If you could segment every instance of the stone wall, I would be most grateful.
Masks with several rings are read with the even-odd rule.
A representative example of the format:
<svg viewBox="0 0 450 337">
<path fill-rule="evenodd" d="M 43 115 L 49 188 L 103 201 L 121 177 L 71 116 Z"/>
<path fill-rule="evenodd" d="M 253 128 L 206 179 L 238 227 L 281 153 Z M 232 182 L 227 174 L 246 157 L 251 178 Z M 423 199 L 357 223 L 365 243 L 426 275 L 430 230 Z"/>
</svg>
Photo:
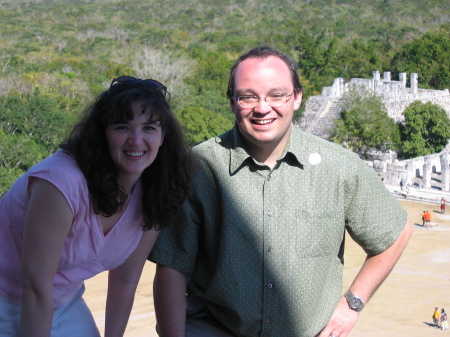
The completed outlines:
<svg viewBox="0 0 450 337">
<path fill-rule="evenodd" d="M 403 111 L 414 101 L 430 102 L 441 106 L 447 113 L 450 119 L 450 94 L 448 89 L 442 90 L 419 89 L 418 75 L 412 72 L 410 80 L 411 85 L 407 88 L 407 73 L 399 73 L 399 81 L 392 81 L 390 72 L 384 72 L 381 80 L 379 71 L 374 71 L 372 79 L 353 78 L 345 84 L 343 78 L 336 78 L 331 87 L 324 87 L 320 95 L 310 97 L 306 103 L 306 108 L 302 119 L 298 125 L 301 129 L 327 139 L 334 124 L 334 119 L 339 118 L 340 114 L 343 94 L 355 86 L 361 86 L 369 89 L 381 96 L 390 117 L 399 123 L 404 121 Z M 445 161 L 447 157 L 441 159 L 442 154 L 450 154 L 450 149 L 446 149 L 442 153 L 400 162 L 396 161 L 395 153 L 371 153 L 371 160 L 365 162 L 379 173 L 386 173 L 385 179 L 399 185 L 400 180 L 407 181 L 413 185 L 418 183 L 419 179 L 424 179 L 421 183 L 428 185 L 428 176 L 435 172 L 444 172 L 442 179 L 443 188 L 448 188 L 447 165 L 441 170 L 441 161 Z"/>
<path fill-rule="evenodd" d="M 406 184 L 407 184 L 421 188 L 431 188 L 431 187 L 445 191 L 450 191 L 450 168 L 449 164 L 450 154 L 448 148 L 445 148 L 442 152 L 426 156 L 400 161 L 396 161 L 387 164 L 386 174 L 383 181 L 387 184 L 399 185 L 401 180 Z"/>
<path fill-rule="evenodd" d="M 410 87 L 406 86 L 407 75 L 404 72 L 399 74 L 399 81 L 395 81 L 391 80 L 391 72 L 383 72 L 383 79 L 381 79 L 379 71 L 374 71 L 372 79 L 353 78 L 345 84 L 343 78 L 336 78 L 331 87 L 324 87 L 320 96 L 311 96 L 306 103 L 306 108 L 304 114 L 304 119 L 300 123 L 302 129 L 307 130 L 307 125 L 310 125 L 312 121 L 316 120 L 326 113 L 327 102 L 340 98 L 353 86 L 362 86 L 374 91 L 381 96 L 388 111 L 389 116 L 397 122 L 404 122 L 404 117 L 402 114 L 406 107 L 415 101 L 431 102 L 440 106 L 445 110 L 450 118 L 450 94 L 448 89 L 442 90 L 436 90 L 420 89 L 418 86 L 418 77 L 416 73 L 411 74 Z"/>
</svg>

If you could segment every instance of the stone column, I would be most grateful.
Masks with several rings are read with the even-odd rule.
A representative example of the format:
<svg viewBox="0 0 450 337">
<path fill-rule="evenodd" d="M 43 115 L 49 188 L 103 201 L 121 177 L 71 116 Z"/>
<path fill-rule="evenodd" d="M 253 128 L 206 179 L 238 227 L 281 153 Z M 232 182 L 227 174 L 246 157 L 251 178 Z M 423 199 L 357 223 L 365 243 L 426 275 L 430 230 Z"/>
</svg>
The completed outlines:
<svg viewBox="0 0 450 337">
<path fill-rule="evenodd" d="M 380 80 L 380 75 L 379 71 L 373 71 L 373 87 L 372 89 L 376 92 L 378 92 L 379 91 L 381 87 Z"/>
<path fill-rule="evenodd" d="M 408 75 L 404 72 L 403 72 L 399 74 L 399 80 L 402 84 L 404 88 L 406 88 L 407 76 Z"/>
<path fill-rule="evenodd" d="M 391 81 L 391 72 L 384 72 L 383 75 L 383 80 L 387 81 Z"/>
<path fill-rule="evenodd" d="M 450 176 L 449 157 L 449 153 L 445 153 L 440 156 L 441 162 L 441 176 L 442 190 L 445 191 L 449 191 L 450 189 Z"/>
<path fill-rule="evenodd" d="M 427 157 L 424 158 L 423 173 L 422 177 L 423 179 L 423 187 L 426 188 L 431 188 L 431 183 L 432 169 L 431 160 Z"/>
<path fill-rule="evenodd" d="M 343 78 L 339 78 L 339 85 L 340 93 L 340 97 L 342 97 L 345 91 L 345 87 L 344 80 Z"/>
<path fill-rule="evenodd" d="M 380 75 L 379 71 L 373 71 L 373 78 L 375 81 L 379 81 L 380 79 Z"/>
<path fill-rule="evenodd" d="M 405 184 L 413 184 L 413 180 L 415 176 L 413 160 L 408 160 L 406 166 L 406 171 Z"/>
<path fill-rule="evenodd" d="M 411 83 L 410 87 L 413 94 L 416 94 L 418 91 L 418 74 L 416 73 L 412 73 L 411 76 Z"/>
</svg>

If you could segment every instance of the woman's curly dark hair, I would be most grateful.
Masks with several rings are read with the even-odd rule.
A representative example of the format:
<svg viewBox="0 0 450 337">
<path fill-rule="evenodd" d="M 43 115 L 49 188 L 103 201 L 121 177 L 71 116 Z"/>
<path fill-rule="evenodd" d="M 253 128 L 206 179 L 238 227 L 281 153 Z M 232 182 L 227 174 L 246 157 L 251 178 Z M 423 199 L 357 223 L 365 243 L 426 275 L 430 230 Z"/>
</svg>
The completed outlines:
<svg viewBox="0 0 450 337">
<path fill-rule="evenodd" d="M 154 228 L 158 230 L 166 226 L 170 221 L 187 195 L 191 174 L 191 160 L 182 130 L 171 109 L 168 100 L 170 93 L 145 83 L 149 80 L 137 80 L 131 84 L 124 84 L 118 83 L 111 85 L 110 89 L 100 94 L 92 105 L 86 109 L 80 121 L 72 130 L 67 139 L 59 147 L 67 151 L 73 156 L 84 175 L 93 201 L 94 211 L 105 216 L 110 216 L 119 211 L 124 204 L 127 197 L 126 193 L 117 182 L 117 168 L 109 153 L 106 132 L 107 126 L 113 123 L 129 121 L 133 119 L 132 104 L 140 101 L 142 108 L 142 113 L 148 113 L 150 119 L 159 121 L 165 136 L 156 158 L 152 164 L 144 170 L 141 176 L 142 190 L 142 204 L 141 208 L 145 231 Z"/>
</svg>

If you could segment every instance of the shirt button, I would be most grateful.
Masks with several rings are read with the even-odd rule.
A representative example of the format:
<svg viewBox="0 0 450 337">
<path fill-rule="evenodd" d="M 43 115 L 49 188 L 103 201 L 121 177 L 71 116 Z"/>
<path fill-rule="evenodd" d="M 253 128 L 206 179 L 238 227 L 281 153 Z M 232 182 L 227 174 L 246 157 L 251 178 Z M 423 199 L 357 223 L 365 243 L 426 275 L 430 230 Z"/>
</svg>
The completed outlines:
<svg viewBox="0 0 450 337">
<path fill-rule="evenodd" d="M 272 212 L 268 212 L 267 215 L 270 217 L 272 217 L 273 213 Z"/>
<path fill-rule="evenodd" d="M 268 248 L 268 252 L 271 252 L 272 251 L 272 247 L 270 245 Z"/>
<path fill-rule="evenodd" d="M 268 325 L 271 321 L 271 319 L 269 318 L 268 319 L 267 317 L 266 322 Z"/>
<path fill-rule="evenodd" d="M 269 181 L 271 180 L 271 176 L 269 175 L 267 178 L 268 182 Z"/>
<path fill-rule="evenodd" d="M 270 290 L 273 286 L 272 283 L 268 283 L 268 285 L 267 285 Z"/>
</svg>

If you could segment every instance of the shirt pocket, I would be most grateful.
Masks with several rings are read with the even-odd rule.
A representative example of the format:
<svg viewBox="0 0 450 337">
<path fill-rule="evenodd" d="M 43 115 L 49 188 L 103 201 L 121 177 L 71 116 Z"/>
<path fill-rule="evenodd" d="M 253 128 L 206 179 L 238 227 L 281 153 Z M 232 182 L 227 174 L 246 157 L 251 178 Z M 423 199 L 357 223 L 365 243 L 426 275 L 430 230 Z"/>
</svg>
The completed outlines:
<svg viewBox="0 0 450 337">
<path fill-rule="evenodd" d="M 296 248 L 298 256 L 307 257 L 316 257 L 333 255 L 337 257 L 344 236 L 345 228 L 344 216 L 333 210 L 325 210 L 304 210 L 301 214 L 301 220 L 296 225 Z"/>
</svg>

